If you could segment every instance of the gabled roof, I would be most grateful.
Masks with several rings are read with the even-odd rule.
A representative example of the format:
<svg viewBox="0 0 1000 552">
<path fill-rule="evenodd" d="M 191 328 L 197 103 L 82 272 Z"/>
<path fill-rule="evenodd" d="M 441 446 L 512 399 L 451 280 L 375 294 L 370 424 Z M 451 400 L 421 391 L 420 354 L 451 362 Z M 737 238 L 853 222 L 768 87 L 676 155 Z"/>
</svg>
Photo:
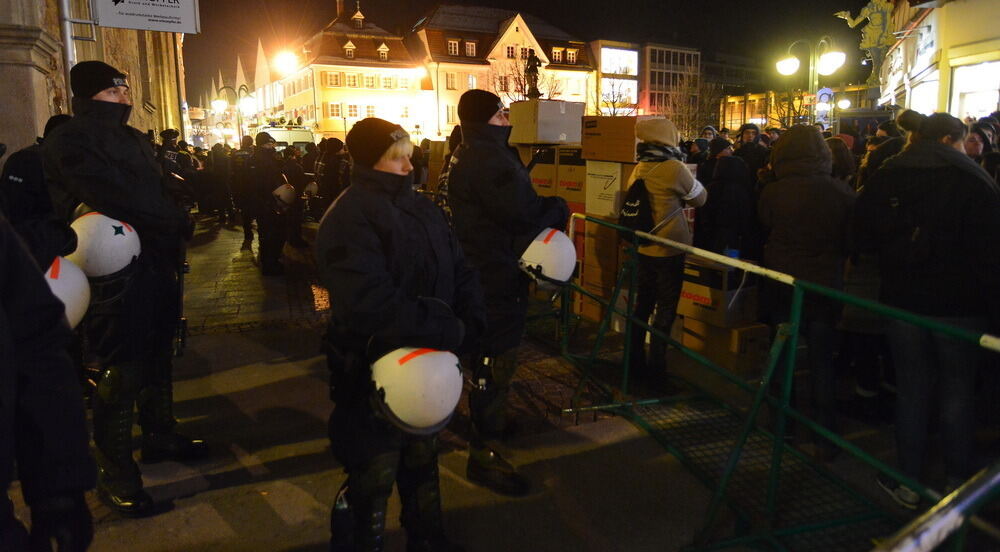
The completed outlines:
<svg viewBox="0 0 1000 552">
<path fill-rule="evenodd" d="M 415 24 L 413 28 L 414 32 L 423 29 L 429 29 L 463 31 L 494 34 L 498 33 L 502 23 L 520 13 L 536 38 L 543 39 L 574 41 L 578 39 L 540 18 L 530 14 L 505 9 L 474 6 L 439 5 Z"/>
<path fill-rule="evenodd" d="M 363 65 L 368 64 L 392 67 L 401 64 L 412 65 L 414 61 L 401 36 L 396 35 L 373 24 L 358 11 L 352 15 L 344 14 L 330 22 L 327 26 L 304 42 L 303 47 L 306 52 L 306 64 L 315 63 L 333 64 L 342 62 L 347 65 Z M 379 48 L 388 48 L 388 61 L 380 61 Z M 344 50 L 349 43 L 354 49 L 354 57 L 346 58 Z M 362 28 L 357 28 L 354 22 L 360 18 L 363 22 Z"/>
</svg>

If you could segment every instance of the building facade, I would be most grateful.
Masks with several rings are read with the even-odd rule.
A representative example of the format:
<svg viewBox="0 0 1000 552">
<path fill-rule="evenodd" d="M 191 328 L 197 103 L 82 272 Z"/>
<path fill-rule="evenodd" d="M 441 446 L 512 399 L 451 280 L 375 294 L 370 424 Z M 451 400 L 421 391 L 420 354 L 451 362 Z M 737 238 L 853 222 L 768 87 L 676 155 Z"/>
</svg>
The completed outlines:
<svg viewBox="0 0 1000 552">
<path fill-rule="evenodd" d="M 785 128 L 795 124 L 810 124 L 814 122 L 821 122 L 828 126 L 835 126 L 841 116 L 873 110 L 878 107 L 871 88 L 866 85 L 853 85 L 830 88 L 831 97 L 820 98 L 822 104 L 817 111 L 817 98 L 800 90 L 783 92 L 771 91 L 725 96 L 719 106 L 719 120 L 720 128 L 738 129 L 742 124 L 751 123 L 764 128 L 771 126 Z M 816 114 L 818 110 L 822 115 L 817 119 Z"/>
<path fill-rule="evenodd" d="M 743 56 L 718 52 L 703 52 L 701 58 L 701 68 L 703 77 L 706 83 L 710 83 L 724 95 L 733 95 L 742 94 L 755 90 L 760 90 L 763 85 L 763 69 L 753 59 Z"/>
<path fill-rule="evenodd" d="M 646 114 L 667 114 L 677 110 L 678 104 L 697 102 L 696 97 L 700 91 L 701 67 L 701 55 L 699 49 L 648 43 L 643 46 L 641 51 L 639 107 Z"/>
<path fill-rule="evenodd" d="M 0 141 L 13 150 L 28 146 L 39 137 L 49 116 L 71 112 L 69 89 L 66 82 L 63 50 L 68 41 L 75 61 L 101 60 L 128 74 L 134 103 L 130 124 L 140 130 L 158 132 L 167 128 L 183 129 L 185 105 L 183 75 L 182 34 L 74 25 L 73 35 L 86 36 L 91 40 L 66 40 L 60 18 L 90 19 L 88 0 L 71 0 L 71 14 L 61 14 L 59 0 L 8 0 L 0 14 L 0 77 L 6 89 L 18 92 L 6 95 L 0 107 L 0 118 L 5 122 L 0 128 Z"/>
</svg>

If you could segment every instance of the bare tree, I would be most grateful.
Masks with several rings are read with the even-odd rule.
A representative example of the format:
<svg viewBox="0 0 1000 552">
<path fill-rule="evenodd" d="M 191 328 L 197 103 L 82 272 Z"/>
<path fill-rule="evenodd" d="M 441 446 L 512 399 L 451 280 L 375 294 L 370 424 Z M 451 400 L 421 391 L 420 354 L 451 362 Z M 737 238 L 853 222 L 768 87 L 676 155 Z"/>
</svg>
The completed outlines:
<svg viewBox="0 0 1000 552">
<path fill-rule="evenodd" d="M 654 106 L 651 101 L 651 112 L 661 114 L 668 118 L 676 125 L 682 136 L 693 138 L 699 136 L 701 129 L 708 125 L 719 125 L 719 109 L 720 102 L 724 97 L 721 87 L 717 83 L 708 82 L 696 75 L 680 75 L 676 85 L 672 85 L 662 94 L 663 101 Z"/>
<path fill-rule="evenodd" d="M 772 103 L 771 108 L 766 111 L 768 115 L 768 121 L 783 127 L 788 127 L 808 119 L 810 111 L 804 100 L 804 94 L 802 90 L 789 90 L 783 93 L 774 92 L 768 96 L 768 100 Z"/>
<path fill-rule="evenodd" d="M 629 79 L 600 79 L 600 92 L 598 97 L 596 88 L 594 92 L 593 103 L 597 108 L 598 114 L 612 116 L 634 116 L 637 112 L 636 99 L 631 91 L 626 85 Z M 620 68 L 616 74 L 628 74 L 628 68 Z"/>
<path fill-rule="evenodd" d="M 507 60 L 502 62 L 497 62 L 492 65 L 489 75 L 492 91 L 508 102 L 522 101 L 527 100 L 528 85 L 524 63 L 519 60 Z M 563 82 L 555 77 L 554 73 L 547 71 L 543 67 L 539 70 L 537 86 L 544 99 L 556 99 L 563 93 Z"/>
</svg>

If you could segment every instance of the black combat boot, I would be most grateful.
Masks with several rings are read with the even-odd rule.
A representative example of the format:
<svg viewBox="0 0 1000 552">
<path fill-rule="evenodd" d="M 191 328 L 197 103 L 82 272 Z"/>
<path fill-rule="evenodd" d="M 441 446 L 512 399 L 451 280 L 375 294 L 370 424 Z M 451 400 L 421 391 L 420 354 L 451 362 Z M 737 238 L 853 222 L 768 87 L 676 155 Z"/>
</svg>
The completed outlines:
<svg viewBox="0 0 1000 552">
<path fill-rule="evenodd" d="M 402 505 L 401 524 L 407 532 L 407 552 L 464 552 L 464 548 L 451 542 L 444 534 L 443 521 L 439 484 L 436 438 L 428 438 L 409 444 L 403 451 L 396 481 Z"/>
<path fill-rule="evenodd" d="M 94 437 L 98 470 L 97 497 L 109 508 L 125 517 L 142 517 L 152 513 L 153 500 L 142 488 L 141 474 L 132 456 L 132 436 L 134 395 L 133 390 L 134 365 L 108 368 L 102 377 L 93 401 L 94 423 Z"/>
<path fill-rule="evenodd" d="M 488 488 L 500 494 L 517 497 L 527 495 L 531 489 L 531 482 L 522 475 L 496 451 L 482 443 L 472 442 L 470 446 L 467 467 L 467 479 L 472 482 Z"/>
<path fill-rule="evenodd" d="M 140 424 L 143 430 L 141 454 L 143 464 L 151 464 L 168 460 L 181 461 L 192 461 L 206 458 L 209 452 L 207 445 L 203 440 L 190 438 L 179 434 L 174 431 L 177 422 L 173 415 L 172 368 L 170 358 L 160 358 L 147 368 L 147 383 L 140 393 L 138 404 Z"/>
<path fill-rule="evenodd" d="M 346 486 L 346 497 L 353 524 L 353 546 L 350 550 L 357 552 L 382 552 L 385 547 L 385 526 L 388 503 L 396 476 L 400 456 L 396 452 L 375 457 L 362 466 L 350 469 Z M 331 528 L 341 520 L 335 517 L 339 513 L 335 506 L 331 519 Z M 333 535 L 331 550 L 338 550 L 332 547 L 340 542 L 342 535 Z"/>
</svg>

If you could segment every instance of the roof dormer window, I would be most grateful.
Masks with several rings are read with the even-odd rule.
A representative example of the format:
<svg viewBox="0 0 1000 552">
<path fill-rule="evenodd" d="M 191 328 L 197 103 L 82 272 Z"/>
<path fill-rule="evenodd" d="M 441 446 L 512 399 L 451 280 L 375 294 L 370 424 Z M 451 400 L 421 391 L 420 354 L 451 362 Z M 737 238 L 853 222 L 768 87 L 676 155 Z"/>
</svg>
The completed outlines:
<svg viewBox="0 0 1000 552">
<path fill-rule="evenodd" d="M 344 54 L 346 58 L 351 59 L 355 59 L 355 52 L 356 48 L 354 44 L 349 40 L 344 46 Z"/>
<path fill-rule="evenodd" d="M 380 62 L 381 61 L 388 61 L 388 55 L 389 49 L 385 43 L 382 43 L 378 49 L 377 49 Z"/>
<path fill-rule="evenodd" d="M 358 29 L 362 29 L 364 26 L 364 16 L 361 11 L 360 6 L 360 0 L 357 0 L 356 5 L 356 13 L 352 17 L 352 21 L 354 28 Z"/>
</svg>

